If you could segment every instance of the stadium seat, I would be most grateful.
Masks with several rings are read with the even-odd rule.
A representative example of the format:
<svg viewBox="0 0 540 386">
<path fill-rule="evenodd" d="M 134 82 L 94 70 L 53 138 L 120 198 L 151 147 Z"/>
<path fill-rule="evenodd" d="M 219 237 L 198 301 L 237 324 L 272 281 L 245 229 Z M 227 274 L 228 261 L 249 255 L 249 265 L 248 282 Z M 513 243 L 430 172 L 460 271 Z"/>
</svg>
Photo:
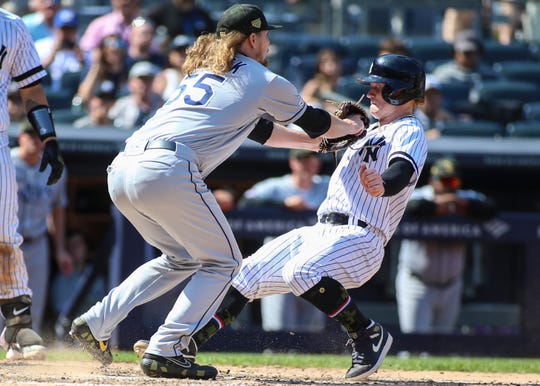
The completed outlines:
<svg viewBox="0 0 540 386">
<path fill-rule="evenodd" d="M 522 116 L 523 120 L 535 120 L 540 121 L 540 101 L 536 102 L 532 102 L 526 103 L 523 106 Z"/>
<path fill-rule="evenodd" d="M 533 58 L 528 43 L 517 41 L 507 45 L 504 45 L 495 40 L 484 41 L 484 53 L 482 57 L 485 62 L 492 64 L 500 62 L 519 60 L 532 60 Z"/>
<path fill-rule="evenodd" d="M 416 58 L 424 63 L 428 61 L 444 61 L 453 59 L 452 50 L 452 46 L 443 40 L 438 38 L 428 37 L 419 37 L 408 37 L 404 39 L 404 43 L 408 48 L 412 57 Z"/>
<path fill-rule="evenodd" d="M 540 138 L 540 120 L 535 121 L 531 120 L 532 121 L 520 121 L 512 122 L 506 125 L 506 130 L 507 136 L 512 137 L 533 137 Z"/>
<path fill-rule="evenodd" d="M 73 95 L 75 95 L 82 80 L 80 71 L 76 71 L 78 72 L 65 72 L 62 76 L 61 80 L 62 88 L 63 89 L 70 92 Z"/>
<path fill-rule="evenodd" d="M 460 106 L 461 106 L 468 101 L 470 90 L 472 86 L 470 83 L 454 82 L 452 83 L 440 83 L 439 88 L 442 93 L 443 97 L 443 104 L 445 108 L 454 113 L 460 113 Z"/>
<path fill-rule="evenodd" d="M 484 137 L 500 137 L 504 135 L 504 126 L 498 122 L 486 120 L 475 120 L 471 121 L 454 121 L 442 123 L 440 128 L 442 136 L 461 136 Z"/>
<path fill-rule="evenodd" d="M 507 61 L 495 63 L 492 68 L 499 74 L 502 79 L 530 82 L 540 85 L 540 63 L 532 61 L 518 60 L 514 61 Z"/>
<path fill-rule="evenodd" d="M 505 124 L 514 121 L 521 120 L 523 107 L 525 103 L 540 101 L 540 87 L 534 84 L 529 82 L 509 80 L 491 80 L 481 82 L 473 86 L 469 95 L 470 109 L 469 113 L 476 119 L 481 119 L 498 120 Z"/>
</svg>

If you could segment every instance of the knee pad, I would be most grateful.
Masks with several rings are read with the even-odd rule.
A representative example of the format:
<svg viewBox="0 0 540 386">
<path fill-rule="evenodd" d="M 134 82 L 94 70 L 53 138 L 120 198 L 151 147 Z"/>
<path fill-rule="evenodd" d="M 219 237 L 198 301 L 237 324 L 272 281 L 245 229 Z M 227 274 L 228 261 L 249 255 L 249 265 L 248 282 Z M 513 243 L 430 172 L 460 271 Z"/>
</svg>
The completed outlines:
<svg viewBox="0 0 540 386">
<path fill-rule="evenodd" d="M 323 277 L 317 284 L 300 296 L 311 303 L 327 315 L 335 311 L 341 304 L 348 299 L 349 295 L 346 289 L 337 281 L 329 277 Z"/>
</svg>

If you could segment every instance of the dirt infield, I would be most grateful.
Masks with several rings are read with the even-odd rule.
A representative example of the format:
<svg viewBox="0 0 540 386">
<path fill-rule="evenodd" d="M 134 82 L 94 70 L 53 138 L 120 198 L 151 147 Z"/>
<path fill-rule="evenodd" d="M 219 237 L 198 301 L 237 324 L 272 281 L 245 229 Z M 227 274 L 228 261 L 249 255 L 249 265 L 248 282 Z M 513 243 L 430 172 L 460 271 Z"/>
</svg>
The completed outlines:
<svg viewBox="0 0 540 386">
<path fill-rule="evenodd" d="M 136 363 L 114 363 L 106 368 L 92 361 L 71 361 L 67 362 L 39 361 L 12 362 L 0 360 L 0 385 L 68 385 L 79 384 L 87 386 L 92 385 L 198 385 L 202 384 L 224 386 L 239 385 L 245 386 L 264 385 L 274 386 L 289 385 L 341 385 L 345 384 L 382 385 L 540 385 L 540 374 L 465 373 L 461 372 L 421 372 L 382 370 L 371 376 L 369 380 L 361 382 L 349 381 L 344 378 L 345 369 L 296 369 L 270 366 L 252 367 L 217 366 L 220 371 L 215 381 L 199 381 L 168 379 L 157 379 L 146 377 Z"/>
</svg>

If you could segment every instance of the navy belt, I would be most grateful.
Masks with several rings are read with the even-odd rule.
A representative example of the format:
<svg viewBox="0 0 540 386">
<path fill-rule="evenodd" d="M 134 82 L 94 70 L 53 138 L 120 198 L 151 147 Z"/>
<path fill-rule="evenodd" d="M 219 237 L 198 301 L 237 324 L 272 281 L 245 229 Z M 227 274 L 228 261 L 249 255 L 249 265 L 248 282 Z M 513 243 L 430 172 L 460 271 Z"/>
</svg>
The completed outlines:
<svg viewBox="0 0 540 386">
<path fill-rule="evenodd" d="M 323 214 L 319 220 L 320 223 L 338 225 L 345 225 L 349 224 L 349 216 L 342 213 L 332 212 L 327 214 Z M 361 220 L 357 220 L 357 221 L 356 225 L 365 228 L 367 225 L 367 223 Z"/>
<path fill-rule="evenodd" d="M 165 140 L 150 140 L 152 141 L 148 141 L 144 149 L 144 150 L 157 149 L 163 149 L 172 151 L 176 151 L 177 147 L 177 146 L 176 142 Z"/>
</svg>

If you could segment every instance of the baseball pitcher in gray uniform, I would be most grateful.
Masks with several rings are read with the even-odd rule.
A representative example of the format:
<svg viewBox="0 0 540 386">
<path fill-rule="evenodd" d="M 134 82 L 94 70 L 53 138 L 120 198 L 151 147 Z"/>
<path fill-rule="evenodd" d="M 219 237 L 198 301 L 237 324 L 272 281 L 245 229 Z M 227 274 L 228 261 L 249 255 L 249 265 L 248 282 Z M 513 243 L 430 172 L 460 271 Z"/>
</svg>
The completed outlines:
<svg viewBox="0 0 540 386">
<path fill-rule="evenodd" d="M 150 376 L 203 379 L 216 378 L 216 368 L 196 364 L 187 353 L 193 334 L 208 322 L 223 299 L 241 265 L 242 257 L 227 220 L 204 181 L 208 174 L 230 156 L 248 137 L 270 146 L 317 150 L 322 137 L 340 137 L 348 134 L 359 135 L 366 131 L 358 116 L 341 120 L 320 109 L 309 107 L 290 82 L 272 72 L 264 65 L 270 43 L 268 31 L 277 27 L 268 24 L 262 11 L 254 5 L 238 4 L 226 10 L 220 19 L 215 34 L 201 35 L 189 50 L 184 67 L 186 76 L 162 108 L 126 141 L 125 149 L 114 160 L 108 169 L 108 187 L 112 200 L 148 243 L 159 249 L 163 254 L 143 264 L 99 302 L 73 322 L 70 335 L 97 359 L 106 364 L 113 361 L 108 341 L 116 327 L 134 307 L 152 300 L 175 287 L 186 279 L 190 279 L 163 323 L 151 338 L 141 363 L 144 373 Z M 304 130 L 289 129 L 285 126 L 293 122 Z"/>
<path fill-rule="evenodd" d="M 369 128 L 366 135 L 348 147 L 331 177 L 326 198 L 318 208 L 318 224 L 293 230 L 272 240 L 246 259 L 220 307 L 209 323 L 193 336 L 192 353 L 220 329 L 231 323 L 249 301 L 274 294 L 292 293 L 303 298 L 343 326 L 349 336 L 348 343 L 352 348 L 352 365 L 346 374 L 347 378 L 366 378 L 378 369 L 392 344 L 392 336 L 378 323 L 364 316 L 349 295 L 347 289 L 360 287 L 369 280 L 380 268 L 384 254 L 384 248 L 394 233 L 417 182 L 427 155 L 427 144 L 421 124 L 412 114 L 414 107 L 423 100 L 425 75 L 421 64 L 413 58 L 397 55 L 385 55 L 377 58 L 372 64 L 368 75 L 359 79 L 361 83 L 369 84 L 370 113 L 379 121 Z"/>
<path fill-rule="evenodd" d="M 6 358 L 11 359 L 42 358 L 46 357 L 46 349 L 40 336 L 32 330 L 31 305 L 32 292 L 28 286 L 27 270 L 20 247 L 23 239 L 18 232 L 17 203 L 17 188 L 15 172 L 11 159 L 7 129 L 10 123 L 7 105 L 7 92 L 12 79 L 18 85 L 23 104 L 33 128 L 44 143 L 44 148 L 39 171 L 43 171 L 50 165 L 47 184 L 54 184 L 61 177 L 64 165 L 60 153 L 51 113 L 46 96 L 39 81 L 47 74 L 41 65 L 28 29 L 19 17 L 0 8 L 0 97 L 3 102 L 0 106 L 0 212 L 0 298 L 0 309 L 6 323 L 0 338 L 0 346 L 7 350 Z"/>
</svg>

